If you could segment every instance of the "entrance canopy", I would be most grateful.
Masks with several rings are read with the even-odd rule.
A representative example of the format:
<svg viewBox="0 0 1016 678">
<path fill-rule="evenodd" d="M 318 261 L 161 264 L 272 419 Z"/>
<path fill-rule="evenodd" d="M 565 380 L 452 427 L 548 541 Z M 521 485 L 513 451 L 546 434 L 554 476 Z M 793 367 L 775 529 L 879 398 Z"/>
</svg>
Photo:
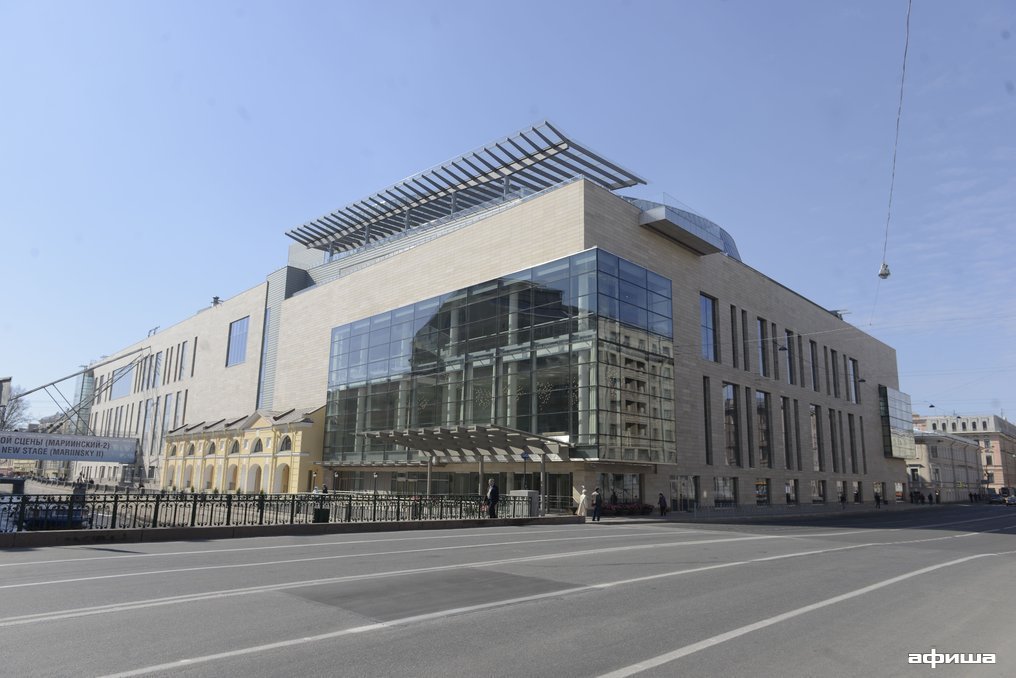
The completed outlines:
<svg viewBox="0 0 1016 678">
<path fill-rule="evenodd" d="M 464 463 L 481 461 L 496 462 L 550 461 L 554 462 L 567 461 L 570 445 L 567 441 L 509 428 L 490 425 L 443 427 L 365 432 L 360 434 L 368 439 L 394 444 L 417 451 L 439 463 Z"/>
</svg>

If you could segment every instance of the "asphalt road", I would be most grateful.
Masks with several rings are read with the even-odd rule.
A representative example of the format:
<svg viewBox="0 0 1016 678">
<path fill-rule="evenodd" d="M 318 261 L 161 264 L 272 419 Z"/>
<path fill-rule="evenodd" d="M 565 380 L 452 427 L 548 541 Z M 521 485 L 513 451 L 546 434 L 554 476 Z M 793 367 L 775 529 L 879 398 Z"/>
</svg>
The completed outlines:
<svg viewBox="0 0 1016 678">
<path fill-rule="evenodd" d="M 1002 676 L 1016 671 L 1013 612 L 1016 608 L 1016 510 L 1001 506 L 940 506 L 799 520 L 716 525 L 646 522 L 343 535 L 0 551 L 0 676 L 378 676 L 419 677 L 552 676 L 556 678 L 611 676 Z M 995 664 L 942 664 L 950 652 Z M 935 665 L 910 663 L 912 654 L 930 654 L 941 653 Z"/>
</svg>

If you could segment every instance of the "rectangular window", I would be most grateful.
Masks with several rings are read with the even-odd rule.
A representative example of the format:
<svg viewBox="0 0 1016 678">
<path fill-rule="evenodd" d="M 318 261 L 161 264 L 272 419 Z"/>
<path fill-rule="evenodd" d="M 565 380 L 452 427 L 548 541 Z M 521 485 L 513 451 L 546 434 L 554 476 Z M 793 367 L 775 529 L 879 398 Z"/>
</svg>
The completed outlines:
<svg viewBox="0 0 1016 678">
<path fill-rule="evenodd" d="M 724 418 L 724 430 L 726 457 L 726 464 L 730 466 L 741 466 L 741 452 L 739 434 L 738 390 L 736 386 L 728 383 L 723 383 Z"/>
<path fill-rule="evenodd" d="M 753 431 L 754 418 L 752 413 L 753 407 L 752 389 L 749 387 L 744 387 L 744 396 L 746 412 L 746 430 L 747 452 L 747 466 L 750 468 L 756 465 L 755 456 L 756 442 Z"/>
<path fill-rule="evenodd" d="M 730 308 L 730 331 L 732 355 L 732 366 L 737 369 L 739 364 L 737 341 L 738 334 L 737 329 L 737 310 L 735 306 L 731 305 Z"/>
<path fill-rule="evenodd" d="M 751 371 L 750 360 L 750 343 L 747 311 L 741 310 L 741 317 L 742 343 L 742 352 L 744 360 L 743 369 L 746 371 Z"/>
<path fill-rule="evenodd" d="M 151 380 L 149 384 L 149 388 L 156 388 L 159 384 L 162 372 L 163 352 L 160 351 L 156 354 L 153 366 Z"/>
<path fill-rule="evenodd" d="M 858 364 L 857 360 L 850 358 L 846 362 L 847 372 L 848 398 L 852 403 L 858 404 L 860 402 L 859 393 L 859 377 Z"/>
<path fill-rule="evenodd" d="M 755 391 L 756 418 L 755 429 L 757 437 L 757 446 L 759 463 L 759 467 L 772 468 L 771 439 L 770 394 L 762 391 Z"/>
<path fill-rule="evenodd" d="M 768 322 L 762 318 L 757 318 L 758 348 L 757 354 L 759 363 L 759 373 L 761 376 L 768 377 L 770 373 L 767 346 L 768 348 Z"/>
<path fill-rule="evenodd" d="M 828 412 L 830 432 L 830 437 L 833 472 L 837 474 L 841 470 L 840 465 L 839 448 L 838 450 L 836 431 L 836 414 L 835 410 L 829 409 Z"/>
<path fill-rule="evenodd" d="M 770 494 L 770 479 L 766 478 L 755 478 L 755 501 L 756 505 L 768 505 L 771 503 Z"/>
<path fill-rule="evenodd" d="M 703 377 L 703 402 L 704 424 L 704 434 L 705 462 L 708 466 L 713 464 L 712 441 L 710 394 L 710 381 L 709 377 Z"/>
<path fill-rule="evenodd" d="M 733 477 L 714 477 L 714 505 L 718 507 L 727 507 L 736 505 L 737 489 L 737 479 Z"/>
<path fill-rule="evenodd" d="M 840 385 L 838 363 L 838 352 L 832 349 L 831 354 L 832 375 L 833 393 L 834 397 L 840 397 Z"/>
<path fill-rule="evenodd" d="M 784 452 L 784 462 L 786 470 L 793 470 L 793 425 L 790 398 L 785 397 L 781 397 L 781 420 L 783 428 Z"/>
<path fill-rule="evenodd" d="M 861 455 L 862 469 L 863 474 L 867 475 L 867 470 L 866 451 L 863 420 L 859 415 L 858 419 Z"/>
<path fill-rule="evenodd" d="M 818 392 L 820 391 L 819 368 L 817 344 L 814 340 L 809 341 L 810 346 L 811 364 L 812 387 L 814 391 Z"/>
<path fill-rule="evenodd" d="M 178 352 L 178 369 L 177 380 L 185 378 L 185 372 L 187 364 L 187 353 L 188 343 L 187 341 L 183 341 L 180 346 L 180 350 Z"/>
<path fill-rule="evenodd" d="M 789 330 L 785 330 L 785 343 L 786 369 L 787 383 L 793 386 L 796 382 L 796 375 L 794 333 Z"/>
<path fill-rule="evenodd" d="M 130 395 L 133 379 L 134 365 L 132 364 L 113 370 L 112 385 L 110 391 L 110 398 L 115 399 Z"/>
<path fill-rule="evenodd" d="M 193 342 L 193 350 L 191 359 L 190 376 L 194 377 L 196 362 L 196 357 L 198 346 L 198 339 L 195 335 Z"/>
<path fill-rule="evenodd" d="M 826 480 L 810 480 L 811 492 L 811 499 L 812 503 L 825 503 L 826 499 Z"/>
<path fill-rule="evenodd" d="M 800 419 L 800 404 L 798 400 L 794 398 L 793 405 L 793 417 L 794 415 L 793 430 L 794 444 L 796 464 L 796 469 L 799 471 L 803 470 L 802 455 L 802 447 L 800 431 L 801 430 Z"/>
<path fill-rule="evenodd" d="M 701 345 L 701 355 L 704 359 L 719 362 L 719 352 L 717 332 L 717 316 L 716 299 L 700 293 L 700 323 Z"/>
<path fill-rule="evenodd" d="M 850 451 L 851 467 L 854 474 L 858 473 L 857 452 L 857 447 L 855 431 L 854 414 L 848 414 L 848 428 Z"/>
<path fill-rule="evenodd" d="M 226 367 L 244 363 L 246 358 L 246 351 L 249 317 L 248 316 L 230 323 L 226 363 Z"/>
<path fill-rule="evenodd" d="M 798 479 L 787 479 L 785 482 L 785 500 L 787 505 L 796 505 L 798 502 Z"/>
<path fill-rule="evenodd" d="M 776 323 L 772 323 L 770 336 L 771 340 L 772 366 L 772 377 L 777 380 L 781 379 L 779 370 L 780 362 L 780 358 L 779 353 L 786 350 L 785 348 L 781 348 L 777 340 L 778 335 Z"/>
<path fill-rule="evenodd" d="M 823 455 L 822 442 L 821 435 L 822 431 L 821 420 L 821 407 L 810 403 L 809 407 L 811 434 L 811 448 L 813 460 L 813 471 L 824 471 L 825 467 Z"/>
</svg>

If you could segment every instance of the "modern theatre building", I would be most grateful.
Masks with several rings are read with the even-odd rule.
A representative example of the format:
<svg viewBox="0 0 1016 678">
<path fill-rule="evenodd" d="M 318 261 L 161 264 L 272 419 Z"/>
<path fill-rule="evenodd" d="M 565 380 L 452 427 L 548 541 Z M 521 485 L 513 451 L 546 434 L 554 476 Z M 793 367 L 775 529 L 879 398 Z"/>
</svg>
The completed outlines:
<svg viewBox="0 0 1016 678">
<path fill-rule="evenodd" d="M 567 508 L 583 485 L 627 501 L 653 501 L 661 491 L 676 505 L 782 504 L 901 497 L 914 447 L 908 399 L 899 392 L 895 351 L 742 262 L 731 235 L 697 213 L 620 194 L 643 180 L 543 123 L 407 179 L 294 229 L 288 264 L 258 285 L 126 348 L 87 376 L 87 422 L 96 434 L 138 437 L 143 455 L 136 470 L 150 486 L 204 491 L 297 492 L 322 484 L 339 490 L 472 494 L 487 477 L 498 477 L 501 489 L 539 489 L 551 508 Z M 118 470 L 82 464 L 77 472 L 91 477 L 122 474 Z"/>
</svg>

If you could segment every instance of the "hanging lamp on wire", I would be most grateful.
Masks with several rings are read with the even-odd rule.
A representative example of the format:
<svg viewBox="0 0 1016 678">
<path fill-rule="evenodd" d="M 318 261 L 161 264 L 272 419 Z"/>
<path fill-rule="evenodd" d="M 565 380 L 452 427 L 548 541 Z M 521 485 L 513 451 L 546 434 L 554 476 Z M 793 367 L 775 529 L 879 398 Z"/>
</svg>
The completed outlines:
<svg viewBox="0 0 1016 678">
<path fill-rule="evenodd" d="M 909 28 L 912 0 L 908 0 L 908 7 L 905 28 L 905 42 L 896 125 L 896 129 L 893 150 L 890 188 L 881 266 L 878 273 L 878 277 L 883 280 L 887 279 L 891 274 L 886 259 L 886 255 L 891 217 L 893 192 L 895 179 L 896 159 L 899 140 L 899 135 L 906 70 L 907 56 L 909 44 Z"/>
</svg>

